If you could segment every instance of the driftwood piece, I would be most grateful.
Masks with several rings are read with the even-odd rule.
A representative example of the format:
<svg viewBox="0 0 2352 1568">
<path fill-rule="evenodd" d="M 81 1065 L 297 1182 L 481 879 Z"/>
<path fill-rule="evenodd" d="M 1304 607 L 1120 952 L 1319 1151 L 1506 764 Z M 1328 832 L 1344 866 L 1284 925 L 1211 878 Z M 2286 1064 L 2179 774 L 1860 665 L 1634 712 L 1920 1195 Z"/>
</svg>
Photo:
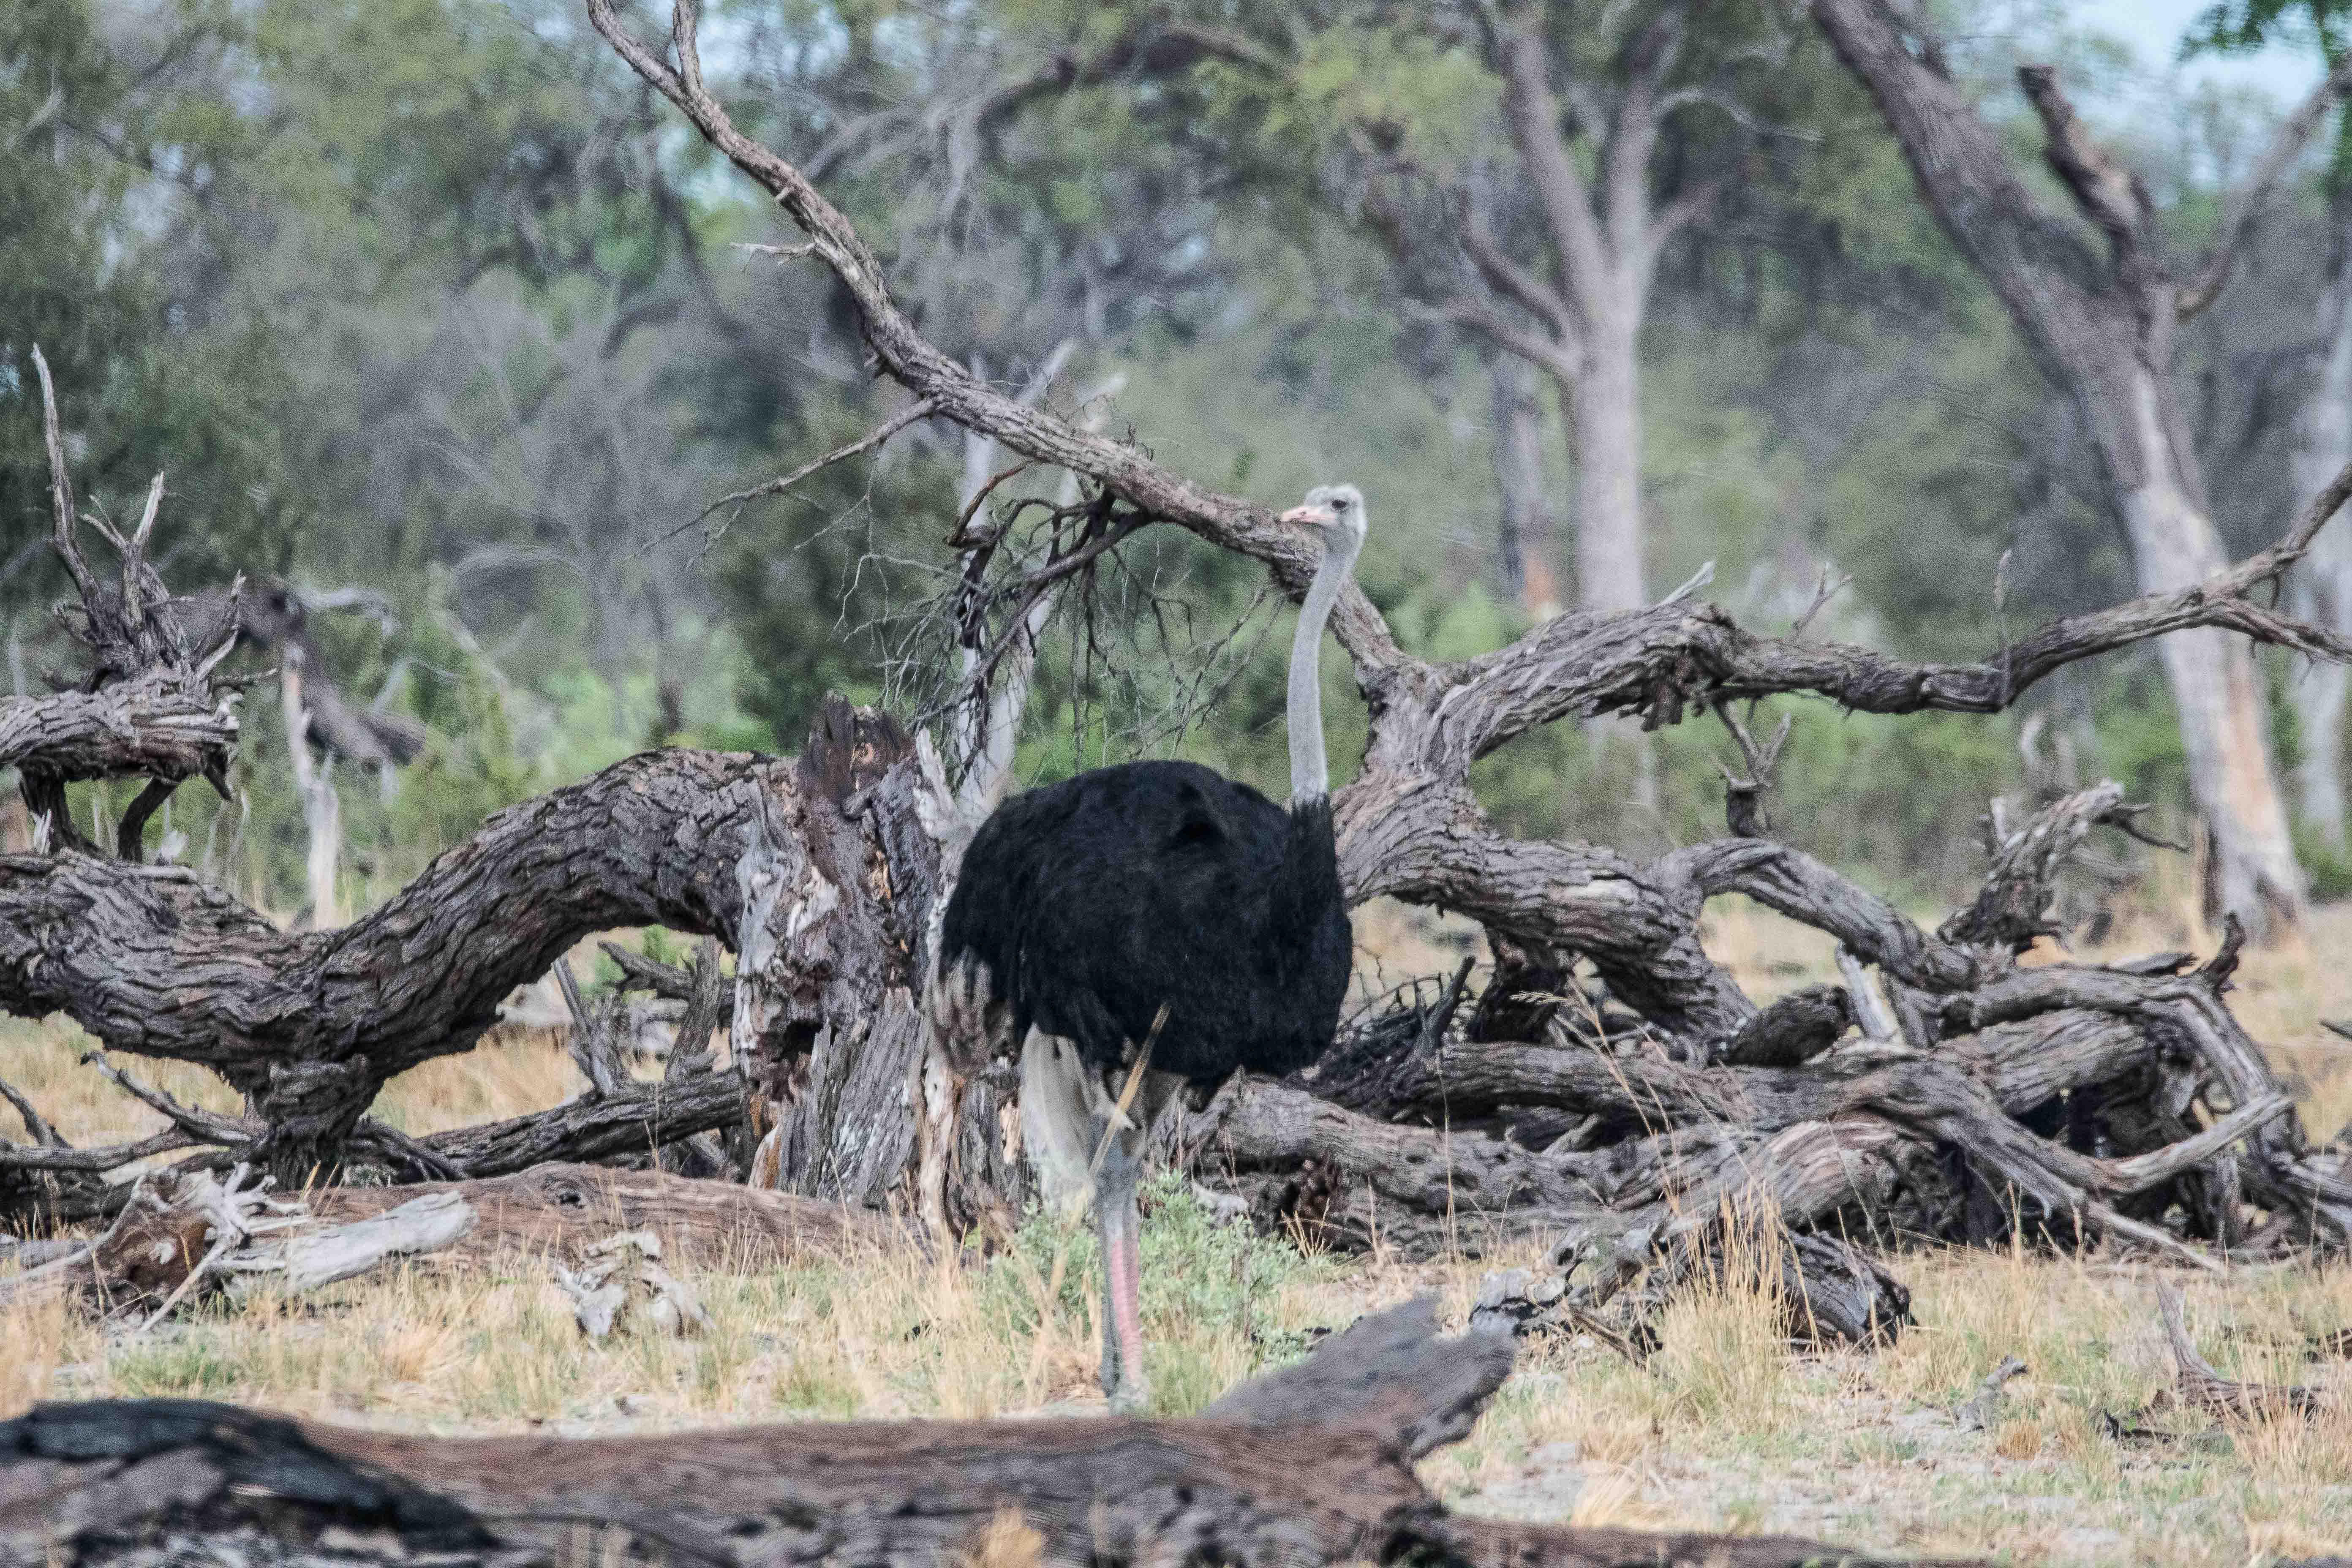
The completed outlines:
<svg viewBox="0 0 2352 1568">
<path fill-rule="evenodd" d="M 620 1438 L 431 1438 L 350 1430 L 197 1402 L 150 1401 L 43 1405 L 0 1427 L 0 1564 L 81 1568 L 230 1558 L 287 1568 L 430 1561 L 446 1568 L 551 1568 L 573 1560 L 592 1531 L 600 1560 L 773 1568 L 837 1563 L 930 1568 L 967 1554 L 991 1528 L 1026 1530 L 1041 1563 L 1216 1562 L 1245 1568 L 1292 1568 L 1351 1560 L 1393 1561 L 1418 1549 L 1447 1560 L 1501 1568 L 1713 1563 L 1735 1568 L 1862 1559 L 1814 1542 L 1548 1529 L 1451 1517 L 1411 1471 L 1412 1458 L 1464 1435 L 1510 1368 L 1509 1341 L 1492 1334 L 1438 1340 L 1425 1302 L 1379 1315 L 1325 1342 L 1303 1364 L 1234 1391 L 1197 1418 L 810 1425 Z"/>
<path fill-rule="evenodd" d="M 1937 934 L 1946 942 L 1976 948 L 2002 961 L 2032 946 L 2042 936 L 2057 934 L 2060 929 L 2048 910 L 2059 872 L 2078 852 L 2094 826 L 2106 825 L 2140 837 L 2134 819 L 2148 808 L 2125 805 L 2121 786 L 2110 781 L 2069 795 L 2041 809 L 2012 833 L 1995 835 L 1990 865 L 1977 900 L 1948 920 Z"/>
<path fill-rule="evenodd" d="M 551 1264 L 554 1281 L 573 1304 L 575 1321 L 591 1341 L 603 1340 L 624 1323 L 645 1324 L 656 1334 L 684 1338 L 711 1330 L 714 1322 L 695 1291 L 661 1266 L 661 1239 L 648 1229 L 619 1234 L 588 1247 L 577 1270 L 558 1262 Z"/>
<path fill-rule="evenodd" d="M 902 1243 L 904 1239 L 877 1215 L 815 1200 L 649 1172 L 621 1172 L 588 1165 L 549 1165 L 509 1178 L 396 1187 L 325 1188 L 285 1198 L 243 1184 L 244 1166 L 221 1182 L 206 1173 L 163 1173 L 142 1182 L 111 1226 L 94 1240 L 0 1282 L 0 1305 L 76 1297 L 103 1310 L 170 1307 L 214 1287 L 299 1294 L 407 1258 L 431 1268 L 481 1268 L 516 1257 L 576 1258 L 591 1267 L 616 1234 L 634 1239 L 645 1259 L 689 1269 L 755 1270 Z M 683 1319 L 699 1317 L 689 1293 L 646 1278 L 654 1307 L 666 1297 Z"/>
<path fill-rule="evenodd" d="M 2187 1330 L 2183 1300 L 2177 1289 L 2160 1280 L 2156 1287 L 2159 1313 L 2176 1367 L 2176 1388 L 2181 1403 L 2221 1417 L 2235 1419 L 2266 1419 L 2290 1414 L 2308 1415 L 2334 1406 L 2336 1403 L 2326 1390 L 2316 1387 L 2252 1384 L 2228 1378 L 2200 1355 Z"/>
<path fill-rule="evenodd" d="M 398 1187 L 338 1187 L 314 1190 L 304 1195 L 311 1212 L 326 1222 L 341 1223 L 378 1214 L 417 1196 L 440 1192 L 460 1194 L 480 1216 L 479 1227 L 435 1258 L 436 1267 L 483 1264 L 509 1250 L 536 1255 L 574 1251 L 617 1233 L 650 1232 L 660 1240 L 663 1259 L 670 1268 L 696 1270 L 757 1270 L 789 1266 L 812 1258 L 908 1244 L 908 1236 L 881 1215 L 834 1203 L 653 1171 L 626 1171 L 589 1164 L 549 1164 L 495 1179 Z"/>
</svg>

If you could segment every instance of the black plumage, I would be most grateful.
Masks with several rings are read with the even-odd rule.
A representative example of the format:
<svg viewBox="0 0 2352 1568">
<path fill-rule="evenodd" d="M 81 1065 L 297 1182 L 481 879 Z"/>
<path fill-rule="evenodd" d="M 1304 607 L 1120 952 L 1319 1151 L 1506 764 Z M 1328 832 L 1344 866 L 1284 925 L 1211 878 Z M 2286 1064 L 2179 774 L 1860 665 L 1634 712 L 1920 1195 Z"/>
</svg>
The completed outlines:
<svg viewBox="0 0 2352 1568">
<path fill-rule="evenodd" d="M 1312 1062 L 1332 1039 L 1349 975 L 1353 944 L 1338 872 L 1329 800 L 1318 795 L 1286 811 L 1255 790 L 1193 763 L 1152 761 L 1107 767 L 1021 794 L 1000 805 L 971 840 L 943 922 L 940 954 L 949 966 L 974 961 L 985 966 L 992 1004 L 1010 1009 L 1010 1040 L 1020 1043 L 1033 1026 L 1075 1043 L 1082 1058 L 1102 1068 L 1118 1065 L 1146 1037 L 1161 1005 L 1171 1009 L 1150 1065 L 1198 1082 L 1219 1079 L 1237 1067 L 1279 1076 Z"/>
</svg>

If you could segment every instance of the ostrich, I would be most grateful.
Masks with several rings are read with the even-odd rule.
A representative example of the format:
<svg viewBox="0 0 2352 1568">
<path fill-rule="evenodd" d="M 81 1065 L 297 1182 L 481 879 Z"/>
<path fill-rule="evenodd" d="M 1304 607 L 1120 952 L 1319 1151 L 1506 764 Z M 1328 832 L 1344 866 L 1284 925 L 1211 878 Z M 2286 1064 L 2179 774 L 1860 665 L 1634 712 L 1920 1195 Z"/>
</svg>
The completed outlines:
<svg viewBox="0 0 2352 1568">
<path fill-rule="evenodd" d="M 1137 1183 L 1154 1115 L 1181 1083 L 1214 1083 L 1238 1067 L 1280 1075 L 1311 1063 L 1332 1039 L 1349 973 L 1353 943 L 1338 871 L 1319 698 L 1320 638 L 1366 539 L 1363 498 L 1353 485 L 1318 487 L 1279 521 L 1320 533 L 1324 557 L 1303 599 L 1290 657 L 1286 719 L 1292 790 L 1288 809 L 1199 763 L 1154 760 L 1106 767 L 1024 793 L 998 806 L 971 839 L 943 920 L 929 1012 L 944 1040 L 1020 1040 L 1024 1133 L 1048 1202 L 1072 1214 L 1092 1202 L 1106 1275 L 1102 1385 L 1117 1408 L 1139 1408 L 1148 1397 L 1139 1319 Z"/>
</svg>

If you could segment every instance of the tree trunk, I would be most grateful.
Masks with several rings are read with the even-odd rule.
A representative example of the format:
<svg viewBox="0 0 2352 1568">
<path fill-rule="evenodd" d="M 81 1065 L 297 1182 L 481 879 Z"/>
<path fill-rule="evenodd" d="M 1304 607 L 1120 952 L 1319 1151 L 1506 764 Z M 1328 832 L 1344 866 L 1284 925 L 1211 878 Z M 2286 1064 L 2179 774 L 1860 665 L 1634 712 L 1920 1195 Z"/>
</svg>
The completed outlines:
<svg viewBox="0 0 2352 1568">
<path fill-rule="evenodd" d="M 1517 600 L 1529 618 L 1541 620 L 1558 613 L 1562 606 L 1559 570 L 1559 526 L 1545 451 L 1547 426 L 1538 371 L 1526 359 L 1498 353 L 1490 366 L 1492 395 L 1492 461 L 1500 500 L 1497 536 L 1499 574 L 1505 591 Z"/>
<path fill-rule="evenodd" d="M 2317 329 L 2323 353 L 2315 385 L 2295 413 L 2290 480 L 2299 492 L 2307 490 L 2315 473 L 2321 484 L 2352 459 L 2352 220 L 2340 225 L 2334 272 L 2319 303 Z M 2352 673 L 2337 663 L 2317 662 L 2297 669 L 2292 690 L 2299 722 L 2303 752 L 2295 774 L 2299 815 L 2305 826 L 2340 856 L 2347 849 L 2344 747 L 2345 703 L 2352 687 Z M 2291 587 L 2294 615 L 2337 630 L 2352 632 L 2352 542 L 2339 531 L 2322 533 Z"/>
<path fill-rule="evenodd" d="M 1648 604 L 1644 581 L 1646 547 L 1640 487 L 1641 459 L 1637 287 L 1612 278 L 1612 287 L 1588 286 L 1587 295 L 1613 294 L 1595 314 L 1580 377 L 1560 388 L 1569 407 L 1574 472 L 1577 593 L 1578 606 L 1589 615 L 1633 610 Z"/>
<path fill-rule="evenodd" d="M 2303 916 L 2305 883 L 2294 853 L 2273 763 L 2267 709 L 2252 651 L 2243 641 L 2217 630 L 2178 632 L 2158 643 L 2175 702 L 2192 798 L 2210 836 L 2207 901 L 2210 912 L 2235 914 L 2258 936 Z M 2100 433 L 2143 593 L 2178 592 L 2223 568 L 2227 560 L 2167 377 L 2136 352 L 2116 378 L 2097 378 L 2113 403 L 2095 423 Z"/>
<path fill-rule="evenodd" d="M 2231 193 L 2218 250 L 2184 283 L 2162 259 L 2171 247 L 2142 185 L 2092 138 L 2046 66 L 2021 67 L 2019 83 L 2043 125 L 2045 160 L 2104 244 L 2045 208 L 2021 181 L 2000 140 L 1935 62 L 1935 50 L 1916 51 L 1892 9 L 1870 0 L 1816 0 L 1811 13 L 1845 66 L 1866 88 L 1903 149 L 1925 203 L 2006 305 L 2044 374 L 2074 395 L 2094 431 L 2143 592 L 2170 592 L 2205 578 L 2226 559 L 2168 374 L 2175 327 L 2215 297 L 2250 214 L 2343 85 L 2336 74 L 2289 121 L 2246 188 Z M 2305 892 L 2271 755 L 2263 691 L 2250 651 L 2216 633 L 2179 631 L 2160 647 L 2176 706 L 2193 801 L 2210 833 L 2208 901 L 2259 935 L 2301 920 Z"/>
<path fill-rule="evenodd" d="M 308 838 L 306 874 L 310 903 L 310 926 L 314 930 L 329 930 L 342 923 L 336 882 L 341 846 L 339 795 L 332 781 L 331 763 L 315 763 L 310 750 L 310 715 L 303 695 L 303 660 L 300 650 L 289 645 L 282 649 L 281 683 L 282 710 L 294 782 L 301 805 Z"/>
</svg>

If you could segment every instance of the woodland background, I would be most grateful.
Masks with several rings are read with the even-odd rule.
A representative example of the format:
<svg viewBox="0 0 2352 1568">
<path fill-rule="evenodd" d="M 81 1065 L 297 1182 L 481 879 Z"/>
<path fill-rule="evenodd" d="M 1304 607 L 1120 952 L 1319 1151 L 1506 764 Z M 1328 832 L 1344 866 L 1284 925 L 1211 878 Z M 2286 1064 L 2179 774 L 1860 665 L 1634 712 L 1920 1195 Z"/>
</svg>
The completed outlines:
<svg viewBox="0 0 2352 1568">
<path fill-rule="evenodd" d="M 906 610 L 935 592 L 961 500 L 1006 459 L 929 423 L 776 499 L 681 528 L 709 503 L 853 438 L 892 411 L 828 276 L 730 247 L 780 237 L 765 204 L 647 92 L 566 0 L 15 0 L 0 21 L 0 690 L 31 696 L 64 655 L 30 347 L 48 354 L 86 499 L 121 518 L 168 470 L 168 582 L 197 591 L 242 570 L 292 584 L 349 699 L 425 725 L 425 755 L 382 779 L 343 764 L 343 915 L 386 896 L 493 810 L 664 742 L 793 752 L 825 691 L 919 706 L 926 647 Z M 1580 592 L 1569 451 L 1553 388 L 1416 300 L 1324 132 L 1369 107 L 1474 179 L 1509 174 L 1493 79 L 1399 9 L 1332 4 L 1279 11 L 1302 67 L 1278 91 L 1214 60 L 1055 80 L 1053 61 L 1093 58 L 1146 7 L 1049 0 L 714 5 L 704 47 L 751 133 L 792 149 L 876 246 L 932 341 L 1012 388 L 1038 378 L 1202 481 L 1282 504 L 1326 479 L 1359 483 L 1373 511 L 1365 586 L 1415 652 L 1444 658 L 1495 647 Z M 1666 243 L 1640 337 L 1643 592 L 1654 600 L 1713 561 L 1711 596 L 1758 631 L 1786 629 L 1828 578 L 1853 578 L 1811 626 L 1907 658 L 1979 658 L 1995 631 L 2130 597 L 2133 574 L 2074 405 L 2037 370 L 2001 306 L 1930 218 L 1879 115 L 1810 25 L 1734 0 L 1690 8 L 1692 37 L 1755 48 L 1712 101 L 1666 121 L 1658 166 L 1723 179 L 1713 209 Z M 1902 903 L 1956 902 L 1981 870 L 1977 819 L 2036 756 L 2084 783 L 2109 776 L 2193 832 L 2172 708 L 2151 645 L 2062 670 L 2007 715 L 1873 718 L 1806 703 L 1780 771 L 1779 832 Z M 1049 633 L 1018 774 L 1035 780 L 1142 752 L 1195 755 L 1279 793 L 1282 626 L 1256 567 L 1162 529 L 1130 548 L 1123 590 L 1160 595 L 1103 660 Z M 2327 347 L 2314 321 L 2341 258 L 2332 122 L 2272 202 L 2221 301 L 2180 331 L 2175 370 L 2231 555 L 2268 542 L 2298 506 L 2291 447 Z M 1951 69 L 2045 184 L 2014 65 L 2046 58 L 2191 248 L 2289 106 L 2259 85 L 2192 85 L 2175 61 L 2229 28 L 2116 37 L 2053 5 L 1938 0 Z M 1716 832 L 1723 738 L 1711 723 L 1662 732 L 1649 780 L 1631 750 L 1570 721 L 1485 760 L 1475 781 L 1506 831 L 1658 849 Z M 169 806 L 183 854 L 266 909 L 305 913 L 304 828 L 275 701 L 247 704 L 241 808 L 185 790 Z M 2294 697 L 2305 665 L 2262 653 L 2282 773 L 2310 762 Z M 2303 816 L 2296 844 L 2320 899 L 2352 893 L 2343 821 Z M 2271 17 L 2272 47 L 2327 52 L 2326 6 Z M 1332 756 L 1345 782 L 1362 710 L 1331 673 Z M 31 825 L 11 797 L 0 839 L 21 847 Z"/>
</svg>

